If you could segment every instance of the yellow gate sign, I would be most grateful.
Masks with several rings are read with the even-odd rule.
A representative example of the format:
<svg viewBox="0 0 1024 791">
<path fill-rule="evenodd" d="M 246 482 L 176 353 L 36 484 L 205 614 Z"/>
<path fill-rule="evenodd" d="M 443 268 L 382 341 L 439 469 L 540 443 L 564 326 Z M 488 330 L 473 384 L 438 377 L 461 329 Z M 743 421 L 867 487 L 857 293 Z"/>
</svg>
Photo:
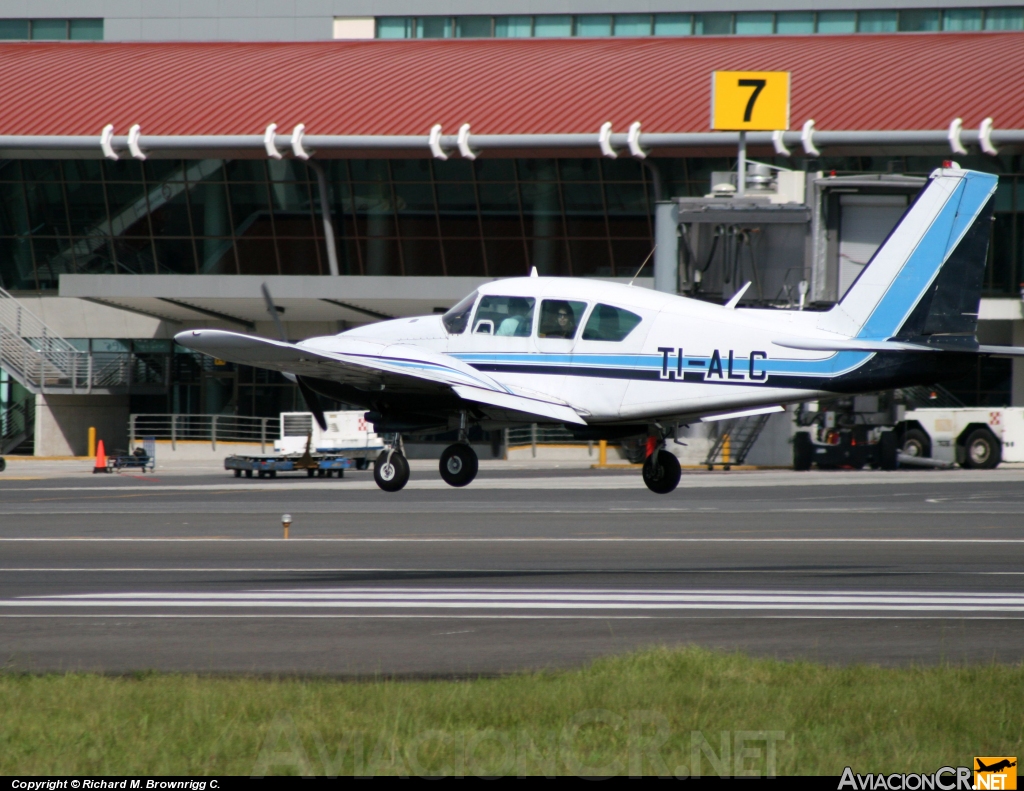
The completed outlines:
<svg viewBox="0 0 1024 791">
<path fill-rule="evenodd" d="M 716 130 L 739 131 L 764 131 L 787 130 L 789 126 L 790 100 L 790 72 L 716 71 L 712 73 L 712 93 L 711 128 Z"/>
</svg>

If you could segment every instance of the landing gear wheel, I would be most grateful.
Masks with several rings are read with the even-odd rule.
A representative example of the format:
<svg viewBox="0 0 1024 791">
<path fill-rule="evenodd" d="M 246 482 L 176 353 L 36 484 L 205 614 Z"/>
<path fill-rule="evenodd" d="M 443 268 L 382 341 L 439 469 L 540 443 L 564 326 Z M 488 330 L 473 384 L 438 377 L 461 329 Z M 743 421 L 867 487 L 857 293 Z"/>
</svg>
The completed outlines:
<svg viewBox="0 0 1024 791">
<path fill-rule="evenodd" d="M 678 485 L 681 475 L 681 469 L 677 458 L 666 450 L 658 450 L 651 454 L 645 462 L 642 471 L 642 476 L 645 484 L 653 493 L 664 494 L 672 492 Z"/>
<path fill-rule="evenodd" d="M 479 464 L 477 454 L 469 445 L 458 443 L 452 445 L 445 449 L 440 458 L 439 468 L 442 479 L 452 487 L 462 487 L 468 485 L 477 475 Z"/>
<path fill-rule="evenodd" d="M 1001 461 L 1001 448 L 999 440 L 987 429 L 982 428 L 976 430 L 969 435 L 965 444 L 965 461 L 963 466 L 973 469 L 992 469 L 998 466 Z"/>
<path fill-rule="evenodd" d="M 392 452 L 388 459 L 388 451 L 383 451 L 374 462 L 374 480 L 381 489 L 388 492 L 396 492 L 402 489 L 408 481 L 410 476 L 409 464 L 403 455 L 397 451 Z"/>
<path fill-rule="evenodd" d="M 904 455 L 922 458 L 927 458 L 931 456 L 931 445 L 929 436 L 924 432 L 918 429 L 909 429 L 904 433 L 903 445 L 901 451 Z"/>
</svg>

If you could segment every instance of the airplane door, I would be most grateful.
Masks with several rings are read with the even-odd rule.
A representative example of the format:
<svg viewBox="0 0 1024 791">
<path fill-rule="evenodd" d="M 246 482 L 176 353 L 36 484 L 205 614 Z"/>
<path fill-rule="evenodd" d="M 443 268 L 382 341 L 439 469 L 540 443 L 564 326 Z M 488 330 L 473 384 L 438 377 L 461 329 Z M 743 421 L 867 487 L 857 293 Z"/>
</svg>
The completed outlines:
<svg viewBox="0 0 1024 791">
<path fill-rule="evenodd" d="M 536 352 L 541 356 L 539 362 L 546 374 L 534 385 L 538 390 L 563 398 L 567 379 L 566 375 L 571 369 L 573 351 L 585 311 L 587 306 L 587 302 L 561 299 L 543 299 L 540 306 L 536 336 L 534 340 Z"/>
</svg>

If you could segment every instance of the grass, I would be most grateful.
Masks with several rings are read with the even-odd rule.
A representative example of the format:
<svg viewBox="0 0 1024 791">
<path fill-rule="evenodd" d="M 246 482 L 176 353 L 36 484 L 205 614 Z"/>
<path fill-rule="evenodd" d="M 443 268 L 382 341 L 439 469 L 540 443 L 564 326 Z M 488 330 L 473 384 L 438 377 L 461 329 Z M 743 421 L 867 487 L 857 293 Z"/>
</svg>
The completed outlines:
<svg viewBox="0 0 1024 791">
<path fill-rule="evenodd" d="M 944 765 L 970 765 L 974 755 L 1021 755 L 1023 733 L 1024 667 L 1017 665 L 946 666 L 923 668 L 838 667 L 758 659 L 692 648 L 680 650 L 657 649 L 599 661 L 578 670 L 459 681 L 346 681 L 149 674 L 130 676 L 0 674 L 0 774 L 417 774 L 694 773 L 696 752 L 702 774 L 715 774 L 714 758 L 730 774 L 742 769 L 764 774 L 772 743 L 776 774 L 838 774 L 849 764 L 855 772 L 932 772 Z"/>
</svg>

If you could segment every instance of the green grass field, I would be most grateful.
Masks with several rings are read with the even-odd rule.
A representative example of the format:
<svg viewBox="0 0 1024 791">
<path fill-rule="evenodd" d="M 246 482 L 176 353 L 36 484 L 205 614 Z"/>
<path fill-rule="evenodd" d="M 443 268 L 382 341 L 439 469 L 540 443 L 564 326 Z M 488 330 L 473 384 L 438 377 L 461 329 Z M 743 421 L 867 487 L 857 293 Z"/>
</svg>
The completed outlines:
<svg viewBox="0 0 1024 791">
<path fill-rule="evenodd" d="M 580 670 L 458 681 L 343 681 L 150 674 L 126 677 L 0 674 L 0 774 L 502 774 L 693 774 L 699 760 L 701 774 L 748 772 L 762 774 L 774 763 L 775 774 L 839 774 L 847 764 L 856 772 L 932 772 L 944 765 L 970 765 L 974 755 L 1021 755 L 1024 735 L 1024 667 L 1001 665 L 891 669 L 780 662 L 696 649 L 658 649 L 598 661 Z"/>
</svg>

